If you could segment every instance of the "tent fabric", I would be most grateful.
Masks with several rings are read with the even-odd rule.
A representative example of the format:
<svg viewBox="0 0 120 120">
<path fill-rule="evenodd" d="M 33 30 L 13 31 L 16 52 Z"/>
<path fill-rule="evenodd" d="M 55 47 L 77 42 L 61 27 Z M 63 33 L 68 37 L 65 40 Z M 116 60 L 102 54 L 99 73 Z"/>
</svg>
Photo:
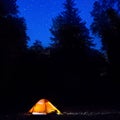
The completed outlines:
<svg viewBox="0 0 120 120">
<path fill-rule="evenodd" d="M 56 112 L 56 114 L 61 114 L 61 113 L 54 105 L 53 106 L 51 102 L 46 99 L 42 99 L 38 101 L 29 111 L 29 113 L 36 114 L 48 114 L 54 112 Z"/>
</svg>

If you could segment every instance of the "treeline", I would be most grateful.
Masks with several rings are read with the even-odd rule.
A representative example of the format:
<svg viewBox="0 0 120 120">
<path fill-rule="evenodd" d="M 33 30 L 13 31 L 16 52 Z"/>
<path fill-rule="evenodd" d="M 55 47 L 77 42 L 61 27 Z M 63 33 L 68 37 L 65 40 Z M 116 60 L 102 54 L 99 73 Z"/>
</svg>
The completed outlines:
<svg viewBox="0 0 120 120">
<path fill-rule="evenodd" d="M 24 18 L 18 16 L 18 7 L 16 4 L 16 0 L 0 0 L 0 38 L 1 42 L 0 47 L 1 55 L 0 64 L 2 73 L 1 78 L 0 86 L 2 102 L 6 103 L 11 109 L 12 105 L 16 109 L 29 105 L 29 100 L 39 99 L 41 97 L 49 98 L 63 104 L 73 105 L 78 104 L 78 105 L 97 104 L 115 104 L 119 103 L 119 73 L 120 49 L 119 45 L 120 33 L 120 4 L 119 0 L 98 0 L 94 2 L 93 9 L 91 12 L 93 18 L 93 22 L 91 25 L 91 30 L 93 34 L 99 36 L 101 40 L 103 47 L 101 51 L 94 49 L 93 38 L 89 35 L 89 30 L 86 26 L 86 23 L 82 19 L 79 14 L 79 12 L 75 5 L 75 0 L 65 0 L 64 6 L 64 10 L 57 16 L 53 19 L 53 23 L 50 29 L 51 34 L 51 38 L 52 43 L 49 47 L 45 48 L 42 45 L 40 41 L 36 40 L 34 44 L 30 47 L 26 46 L 29 40 L 29 38 L 26 33 L 26 24 Z M 15 106 L 19 104 L 19 107 Z"/>
</svg>

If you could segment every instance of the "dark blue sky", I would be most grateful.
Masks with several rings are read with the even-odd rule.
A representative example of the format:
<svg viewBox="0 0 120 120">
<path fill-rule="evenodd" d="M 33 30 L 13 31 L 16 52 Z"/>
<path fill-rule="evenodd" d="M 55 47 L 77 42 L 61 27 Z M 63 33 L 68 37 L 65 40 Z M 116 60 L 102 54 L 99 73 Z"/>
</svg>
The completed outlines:
<svg viewBox="0 0 120 120">
<path fill-rule="evenodd" d="M 27 27 L 27 33 L 30 38 L 29 45 L 33 45 L 31 44 L 35 41 L 33 40 L 38 40 L 42 41 L 43 46 L 48 46 L 50 42 L 50 37 L 51 35 L 49 29 L 52 23 L 52 18 L 53 18 L 60 13 L 63 9 L 63 4 L 65 0 L 18 0 L 17 3 L 19 6 L 20 16 L 24 17 L 26 21 Z M 90 23 L 91 25 L 92 19 L 90 13 L 91 9 L 92 11 L 93 2 L 96 0 L 75 0 L 76 4 L 76 6 L 79 10 L 80 11 L 80 15 L 85 22 L 86 20 L 86 25 L 89 29 Z M 99 44 L 98 40 L 97 38 L 95 42 L 98 43 L 96 47 L 99 49 L 100 47 L 100 42 Z"/>
</svg>

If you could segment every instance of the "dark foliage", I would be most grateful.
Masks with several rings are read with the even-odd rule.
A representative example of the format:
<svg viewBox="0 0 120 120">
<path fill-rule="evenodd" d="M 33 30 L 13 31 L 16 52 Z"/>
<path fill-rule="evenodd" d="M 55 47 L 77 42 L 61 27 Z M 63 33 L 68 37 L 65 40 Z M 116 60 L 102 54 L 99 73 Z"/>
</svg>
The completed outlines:
<svg viewBox="0 0 120 120">
<path fill-rule="evenodd" d="M 107 0 L 109 1 L 101 0 L 103 1 L 99 0 L 94 3 L 93 9 L 91 13 L 93 17 L 93 22 L 91 26 L 92 32 L 100 37 L 103 45 L 103 50 L 105 50 L 107 54 L 108 62 L 109 60 L 108 71 L 108 77 L 106 83 L 106 88 L 109 89 L 109 93 L 115 98 L 116 98 L 116 103 L 120 104 L 119 103 L 119 98 L 118 93 L 119 95 L 120 81 L 119 82 L 120 78 L 119 76 L 120 72 L 119 70 L 120 66 L 119 60 L 120 62 L 120 55 L 119 53 L 120 49 L 119 45 L 120 35 L 120 12 L 119 0 Z"/>
<path fill-rule="evenodd" d="M 30 48 L 27 48 L 27 44 L 28 38 L 26 34 L 26 27 L 25 20 L 17 15 L 18 12 L 16 2 L 15 0 L 1 0 L 0 3 L 0 21 L 0 38 L 1 42 L 0 47 L 1 54 L 0 63 L 3 72 L 2 76 L 1 89 L 2 87 L 0 96 L 1 98 L 0 104 L 2 112 L 8 113 L 17 112 L 27 112 L 33 104 L 41 98 L 45 98 L 49 100 L 54 102 L 53 104 L 59 105 L 62 110 L 63 107 L 72 106 L 92 106 L 94 107 L 98 105 L 101 106 L 105 106 L 113 104 L 115 100 L 112 99 L 111 92 L 112 84 L 107 85 L 109 80 L 108 75 L 108 62 L 104 55 L 100 52 L 96 50 L 91 48 L 92 44 L 92 39 L 89 35 L 89 31 L 86 27 L 79 14 L 78 10 L 74 6 L 74 0 L 67 0 L 64 4 L 64 11 L 53 20 L 53 25 L 50 30 L 53 36 L 52 37 L 53 43 L 49 48 L 44 48 L 41 43 L 37 39 L 34 43 Z M 111 29 L 117 29 L 115 33 L 118 35 L 117 31 L 119 30 L 118 23 L 116 24 L 117 19 L 119 21 L 119 16 L 114 9 L 107 9 L 106 13 L 111 21 L 112 26 Z M 95 31 L 100 27 L 96 27 L 94 31 Z M 117 92 L 114 96 L 116 97 Z M 107 29 L 108 26 L 104 28 Z"/>
<path fill-rule="evenodd" d="M 119 69 L 120 63 L 119 65 L 120 58 L 119 60 L 120 56 L 119 53 L 120 49 L 119 45 L 120 33 L 120 15 L 119 10 L 120 12 L 119 4 L 119 0 L 114 1 L 110 0 L 106 1 L 99 1 L 99 0 L 94 3 L 94 7 L 92 13 L 91 13 L 94 19 L 93 24 L 92 22 L 91 28 L 94 34 L 97 34 L 101 39 L 103 45 L 103 49 L 106 50 L 108 58 L 110 65 L 110 75 L 114 80 L 115 82 L 118 78 L 119 80 L 119 71 L 116 69 Z"/>
<path fill-rule="evenodd" d="M 0 15 L 1 17 L 5 16 L 3 17 L 10 15 L 16 15 L 18 11 L 17 9 L 18 7 L 16 4 L 16 0 L 1 0 L 0 3 Z"/>
<path fill-rule="evenodd" d="M 73 0 L 66 0 L 64 6 L 64 11 L 54 19 L 53 20 L 53 25 L 50 30 L 53 36 L 52 37 L 53 42 L 51 50 L 51 62 L 50 73 L 51 81 L 49 81 L 52 85 L 54 82 L 54 88 L 56 89 L 57 93 L 61 94 L 64 96 L 66 96 L 66 100 L 64 100 L 65 104 L 72 104 L 71 102 L 76 101 L 76 105 L 80 100 L 82 105 L 83 104 L 88 102 L 94 103 L 99 101 L 100 94 L 101 92 L 101 97 L 106 95 L 107 93 L 104 94 L 101 88 L 105 87 L 106 86 L 102 85 L 104 79 L 106 79 L 107 73 L 106 66 L 107 68 L 107 63 L 103 55 L 99 52 L 97 50 L 91 49 L 92 43 L 90 35 L 89 37 L 89 32 L 87 28 L 86 29 L 85 24 L 80 17 L 78 11 L 74 6 L 75 5 Z M 69 99 L 71 99 L 71 96 L 77 99 L 68 102 Z M 95 97 L 96 94 L 96 99 Z"/>
<path fill-rule="evenodd" d="M 66 2 L 64 4 L 64 11 L 59 14 L 61 15 L 59 15 L 54 19 L 53 20 L 53 25 L 50 30 L 53 36 L 54 37 L 51 37 L 52 42 L 53 40 L 53 47 L 58 47 L 56 48 L 64 49 L 69 51 L 70 49 L 74 51 L 74 49 L 78 49 L 75 51 L 77 51 L 86 47 L 90 47 L 90 45 L 92 45 L 89 34 L 89 32 L 85 25 L 85 21 L 84 23 L 79 15 L 78 9 L 76 7 L 75 9 L 75 4 L 73 0 L 66 0 Z"/>
<path fill-rule="evenodd" d="M 36 53 L 37 54 L 42 54 L 43 51 L 44 53 L 44 49 L 42 45 L 41 41 L 37 40 L 33 43 L 33 45 L 28 49 Z"/>
<path fill-rule="evenodd" d="M 27 49 L 27 44 L 28 38 L 26 34 L 26 26 L 24 18 L 18 17 L 17 13 L 18 13 L 16 2 L 16 0 L 0 0 L 0 57 L 0 68 L 1 72 L 0 81 L 1 79 L 0 86 L 1 100 L 0 104 L 2 109 L 3 104 L 7 103 L 6 104 L 6 107 L 8 104 L 8 107 L 15 107 L 13 104 L 14 101 L 16 105 L 16 100 L 16 88 L 19 87 L 15 85 L 17 84 L 15 83 L 20 82 L 15 79 L 16 72 L 17 72 L 19 68 L 18 66 L 20 63 L 23 56 L 23 55 Z M 8 108 L 6 111 L 6 112 L 10 110 L 10 108 Z M 16 77 L 19 78 L 19 77 L 21 73 L 19 73 L 19 76 Z M 13 100 L 12 105 L 10 102 Z M 9 101 L 8 103 L 7 100 Z"/>
</svg>

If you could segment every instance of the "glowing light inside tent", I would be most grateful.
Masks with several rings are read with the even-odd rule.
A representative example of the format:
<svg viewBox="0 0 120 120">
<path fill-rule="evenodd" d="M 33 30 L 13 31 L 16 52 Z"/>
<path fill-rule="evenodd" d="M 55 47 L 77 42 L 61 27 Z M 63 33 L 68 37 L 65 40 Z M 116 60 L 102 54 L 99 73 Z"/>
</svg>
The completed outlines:
<svg viewBox="0 0 120 120">
<path fill-rule="evenodd" d="M 42 114 L 46 114 L 55 112 L 55 113 L 59 115 L 62 113 L 53 105 L 51 104 L 53 103 L 49 103 L 51 102 L 45 99 L 42 99 L 38 101 L 29 111 L 29 113 L 36 114 L 40 114 L 38 115 Z"/>
<path fill-rule="evenodd" d="M 36 115 L 46 115 L 46 113 L 42 113 L 34 112 L 31 114 Z"/>
</svg>

